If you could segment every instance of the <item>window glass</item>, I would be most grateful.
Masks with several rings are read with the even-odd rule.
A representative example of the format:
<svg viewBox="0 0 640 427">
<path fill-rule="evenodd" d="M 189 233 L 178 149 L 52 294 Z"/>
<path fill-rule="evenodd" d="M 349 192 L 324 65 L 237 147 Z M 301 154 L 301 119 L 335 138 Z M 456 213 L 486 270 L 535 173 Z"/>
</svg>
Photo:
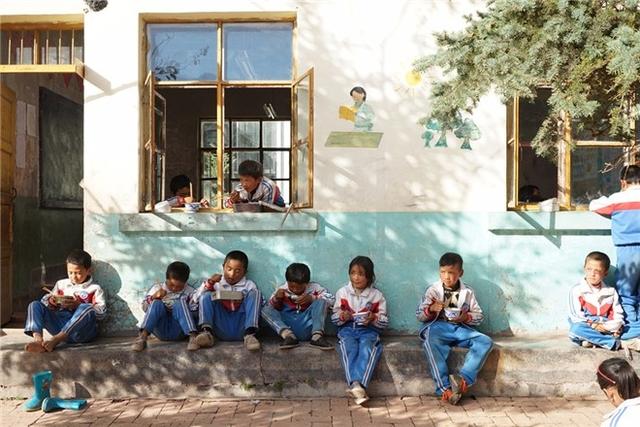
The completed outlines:
<svg viewBox="0 0 640 427">
<path fill-rule="evenodd" d="M 231 138 L 231 146 L 235 148 L 250 148 L 259 147 L 260 143 L 260 121 L 232 121 Z"/>
<path fill-rule="evenodd" d="M 575 147 L 571 155 L 571 180 L 572 186 L 571 191 L 572 201 L 572 205 L 583 205 L 588 204 L 590 200 L 604 195 L 608 195 L 619 190 L 620 185 L 619 180 L 622 164 L 608 172 L 602 173 L 605 167 L 612 164 L 624 154 L 624 148 L 620 147 Z"/>
<path fill-rule="evenodd" d="M 76 59 L 83 60 L 83 43 L 84 45 L 83 31 L 81 30 L 74 30 L 73 33 L 74 43 L 73 55 L 73 59 L 78 58 Z"/>
<path fill-rule="evenodd" d="M 217 157 L 215 153 L 211 151 L 207 151 L 202 153 L 202 178 L 217 178 Z"/>
<path fill-rule="evenodd" d="M 270 148 L 286 148 L 290 147 L 291 141 L 291 121 L 265 121 L 263 124 L 263 146 Z"/>
<path fill-rule="evenodd" d="M 60 64 L 72 64 L 71 49 L 72 34 L 71 29 L 67 31 L 61 31 L 60 50 Z"/>
<path fill-rule="evenodd" d="M 217 148 L 217 131 L 216 122 L 213 120 L 209 121 L 201 121 L 201 148 Z"/>
<path fill-rule="evenodd" d="M 286 205 L 290 204 L 290 181 L 286 180 L 275 180 L 275 182 L 279 189 Z"/>
<path fill-rule="evenodd" d="M 51 30 L 47 32 L 48 34 L 48 43 L 45 47 L 47 52 L 47 62 L 45 63 L 52 64 L 58 64 L 58 42 L 60 34 L 60 30 Z"/>
<path fill-rule="evenodd" d="M 263 151 L 263 170 L 264 175 L 272 179 L 281 178 L 289 178 L 289 171 L 290 167 L 289 162 L 289 151 Z"/>
<path fill-rule="evenodd" d="M 223 29 L 224 57 L 224 80 L 292 80 L 292 23 L 239 23 L 237 24 L 224 24 Z"/>
<path fill-rule="evenodd" d="M 148 29 L 148 39 L 149 43 L 147 60 L 149 69 L 154 72 L 158 80 L 170 81 L 217 80 L 217 24 L 149 24 Z"/>
<path fill-rule="evenodd" d="M 213 180 L 202 180 L 201 183 L 202 198 L 206 199 L 213 205 L 215 205 L 215 201 L 217 197 L 217 181 Z"/>
</svg>

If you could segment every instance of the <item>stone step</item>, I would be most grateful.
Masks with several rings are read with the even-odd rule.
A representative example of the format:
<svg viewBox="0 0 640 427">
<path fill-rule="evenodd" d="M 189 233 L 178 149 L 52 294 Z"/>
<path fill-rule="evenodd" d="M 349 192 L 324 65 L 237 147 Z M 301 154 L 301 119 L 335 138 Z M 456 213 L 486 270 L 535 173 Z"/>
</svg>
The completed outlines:
<svg viewBox="0 0 640 427">
<path fill-rule="evenodd" d="M 0 364 L 2 371 L 0 398 L 27 397 L 33 392 L 29 377 L 35 372 L 49 368 L 55 374 L 53 391 L 58 395 L 84 397 L 122 399 L 138 397 L 153 398 L 218 397 L 324 397 L 344 396 L 346 386 L 337 351 L 320 351 L 305 344 L 290 350 L 280 350 L 275 339 L 264 339 L 262 351 L 250 353 L 240 343 L 218 343 L 212 348 L 190 352 L 186 351 L 186 342 L 170 343 L 150 339 L 148 350 L 136 354 L 129 349 L 133 338 L 102 338 L 91 344 L 62 348 L 47 354 L 32 354 L 22 351 L 29 338 L 16 328 L 0 339 Z M 608 357 L 623 357 L 622 351 L 615 353 L 600 349 L 585 349 L 574 345 L 564 336 L 498 338 L 473 390 L 474 395 L 493 396 L 586 396 L 600 393 L 595 380 L 596 366 Z M 383 336 L 384 351 L 369 388 L 371 396 L 406 396 L 432 394 L 434 389 L 419 340 L 415 337 Z M 449 360 L 450 369 L 457 370 L 462 364 L 466 350 L 454 349 Z M 640 370 L 640 354 L 630 363 Z"/>
</svg>

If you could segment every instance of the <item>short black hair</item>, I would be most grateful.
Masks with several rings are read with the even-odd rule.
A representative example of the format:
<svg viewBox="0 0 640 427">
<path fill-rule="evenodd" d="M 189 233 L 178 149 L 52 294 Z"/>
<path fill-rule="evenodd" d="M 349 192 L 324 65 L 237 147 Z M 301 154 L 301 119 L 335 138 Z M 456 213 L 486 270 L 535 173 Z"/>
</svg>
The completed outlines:
<svg viewBox="0 0 640 427">
<path fill-rule="evenodd" d="M 622 168 L 620 174 L 620 179 L 624 181 L 628 184 L 640 184 L 640 165 L 627 165 Z"/>
<path fill-rule="evenodd" d="M 350 90 L 349 95 L 352 96 L 353 92 L 355 92 L 364 95 L 363 97 L 363 101 L 366 101 L 367 94 L 364 88 L 360 86 L 355 86 Z"/>
<path fill-rule="evenodd" d="M 535 185 L 524 185 L 519 189 L 518 193 L 520 202 L 531 203 L 543 201 L 543 197 L 541 196 L 539 187 Z"/>
<path fill-rule="evenodd" d="M 625 359 L 619 358 L 611 358 L 602 362 L 597 369 L 597 380 L 600 387 L 603 390 L 612 386 L 616 388 L 623 400 L 633 399 L 640 396 L 640 379 L 630 364 Z"/>
<path fill-rule="evenodd" d="M 310 271 L 309 267 L 305 264 L 301 263 L 291 263 L 287 268 L 285 273 L 285 277 L 288 282 L 303 283 L 310 283 Z"/>
<path fill-rule="evenodd" d="M 463 267 L 463 261 L 462 256 L 458 254 L 453 252 L 447 252 L 442 255 L 439 261 L 439 267 L 458 265 L 461 270 Z"/>
<path fill-rule="evenodd" d="M 185 262 L 175 261 L 168 265 L 166 272 L 166 277 L 167 279 L 171 278 L 179 280 L 184 283 L 186 283 L 189 277 L 190 273 L 190 268 Z"/>
<path fill-rule="evenodd" d="M 175 176 L 171 179 L 169 187 L 170 187 L 171 194 L 175 195 L 178 191 L 180 189 L 185 187 L 189 187 L 191 183 L 191 181 L 187 175 L 181 174 L 182 175 L 177 175 Z"/>
<path fill-rule="evenodd" d="M 91 267 L 92 263 L 92 259 L 91 255 L 87 252 L 81 249 L 73 249 L 68 255 L 66 259 L 66 263 L 81 266 L 87 269 Z"/>
<path fill-rule="evenodd" d="M 592 260 L 601 262 L 604 266 L 606 270 L 609 270 L 610 266 L 610 259 L 605 253 L 597 251 L 592 251 L 586 256 L 585 261 L 585 266 L 588 260 Z"/>
<path fill-rule="evenodd" d="M 364 256 L 357 256 L 349 263 L 349 274 L 353 267 L 357 265 L 361 267 L 364 271 L 367 282 L 367 286 L 371 286 L 375 282 L 376 278 L 374 270 L 374 264 L 372 260 L 368 257 Z"/>
<path fill-rule="evenodd" d="M 228 253 L 225 258 L 223 262 L 223 266 L 224 265 L 226 264 L 228 260 L 236 260 L 241 262 L 245 270 L 245 272 L 248 268 L 248 264 L 249 262 L 248 257 L 244 252 L 237 250 L 233 250 Z"/>
<path fill-rule="evenodd" d="M 253 160 L 246 160 L 241 162 L 238 168 L 238 174 L 241 176 L 250 176 L 256 179 L 263 177 L 263 167 L 261 163 L 257 161 Z"/>
</svg>

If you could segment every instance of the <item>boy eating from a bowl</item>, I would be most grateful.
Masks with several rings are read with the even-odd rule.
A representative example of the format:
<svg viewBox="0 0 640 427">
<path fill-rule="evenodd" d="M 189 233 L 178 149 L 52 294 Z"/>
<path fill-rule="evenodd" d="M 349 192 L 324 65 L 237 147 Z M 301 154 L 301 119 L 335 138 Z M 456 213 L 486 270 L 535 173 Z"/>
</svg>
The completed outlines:
<svg viewBox="0 0 640 427">
<path fill-rule="evenodd" d="M 440 280 L 428 287 L 416 313 L 419 321 L 425 323 L 419 333 L 427 359 L 431 374 L 436 386 L 436 393 L 443 400 L 453 405 L 457 404 L 462 396 L 475 381 L 493 345 L 492 339 L 471 327 L 480 324 L 483 319 L 483 314 L 472 289 L 460 280 L 463 274 L 463 259 L 458 253 L 446 253 L 440 258 L 439 265 Z M 447 359 L 452 347 L 468 348 L 464 363 L 458 374 L 449 375 Z"/>
</svg>

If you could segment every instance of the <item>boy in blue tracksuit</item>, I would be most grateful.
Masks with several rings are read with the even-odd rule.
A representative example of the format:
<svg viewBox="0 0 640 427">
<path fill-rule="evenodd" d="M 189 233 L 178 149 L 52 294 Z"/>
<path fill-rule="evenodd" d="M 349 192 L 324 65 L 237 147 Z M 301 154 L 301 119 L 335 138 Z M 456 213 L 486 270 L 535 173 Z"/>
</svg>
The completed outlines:
<svg viewBox="0 0 640 427">
<path fill-rule="evenodd" d="M 182 262 L 176 261 L 167 266 L 165 282 L 155 284 L 149 289 L 142 302 L 142 308 L 145 313 L 144 317 L 139 326 L 140 330 L 138 339 L 132 345 L 132 350 L 138 352 L 147 348 L 147 339 L 150 334 L 154 334 L 159 340 L 171 341 L 180 340 L 187 336 L 189 337 L 187 348 L 190 352 L 199 348 L 196 342 L 197 330 L 193 312 L 197 307 L 192 297 L 196 290 L 187 284 L 190 273 L 190 269 L 188 265 Z"/>
<path fill-rule="evenodd" d="M 620 177 L 621 191 L 614 193 L 608 197 L 604 196 L 591 202 L 588 209 L 601 215 L 611 218 L 611 231 L 613 240 L 617 253 L 617 267 L 616 288 L 625 316 L 625 325 L 621 338 L 625 340 L 640 337 L 640 165 L 629 165 L 622 168 Z"/>
<path fill-rule="evenodd" d="M 65 342 L 74 343 L 85 343 L 94 339 L 97 335 L 97 321 L 103 319 L 106 314 L 106 304 L 103 290 L 93 279 L 91 275 L 92 258 L 90 254 L 80 249 L 75 249 L 66 257 L 66 265 L 68 278 L 57 281 L 52 291 L 40 300 L 32 302 L 27 308 L 27 316 L 24 333 L 33 337 L 33 341 L 24 346 L 26 351 L 39 353 L 52 351 L 60 344 Z M 43 330 L 47 330 L 52 335 L 52 339 L 44 340 Z"/>
<path fill-rule="evenodd" d="M 256 351 L 261 349 L 260 342 L 255 335 L 258 330 L 258 324 L 262 299 L 261 293 L 254 282 L 248 279 L 246 275 L 249 260 L 246 254 L 241 251 L 234 250 L 227 254 L 223 263 L 223 274 L 215 274 L 201 284 L 195 297 L 199 303 L 198 325 L 201 331 L 197 338 L 197 342 L 200 347 L 212 347 L 216 337 L 224 341 L 243 341 L 248 351 Z M 214 299 L 218 291 L 234 291 L 241 294 L 241 299 Z"/>
<path fill-rule="evenodd" d="M 289 349 L 299 345 L 299 340 L 310 341 L 310 346 L 323 350 L 330 350 L 334 348 L 324 337 L 324 330 L 327 308 L 333 305 L 334 297 L 324 288 L 317 283 L 310 281 L 310 271 L 307 265 L 300 263 L 292 263 L 287 268 L 285 273 L 286 283 L 278 288 L 272 295 L 261 311 L 262 317 L 275 331 L 282 339 L 279 349 Z"/>
<path fill-rule="evenodd" d="M 472 289 L 460 280 L 463 274 L 463 259 L 458 253 L 444 253 L 440 259 L 440 281 L 433 284 L 427 289 L 416 313 L 419 321 L 425 323 L 419 333 L 436 388 L 436 394 L 452 405 L 456 405 L 462 396 L 476 380 L 479 371 L 484 364 L 493 344 L 489 337 L 472 328 L 483 321 L 483 314 Z M 460 347 L 469 349 L 459 374 L 449 375 L 447 359 L 452 347 Z"/>
</svg>

